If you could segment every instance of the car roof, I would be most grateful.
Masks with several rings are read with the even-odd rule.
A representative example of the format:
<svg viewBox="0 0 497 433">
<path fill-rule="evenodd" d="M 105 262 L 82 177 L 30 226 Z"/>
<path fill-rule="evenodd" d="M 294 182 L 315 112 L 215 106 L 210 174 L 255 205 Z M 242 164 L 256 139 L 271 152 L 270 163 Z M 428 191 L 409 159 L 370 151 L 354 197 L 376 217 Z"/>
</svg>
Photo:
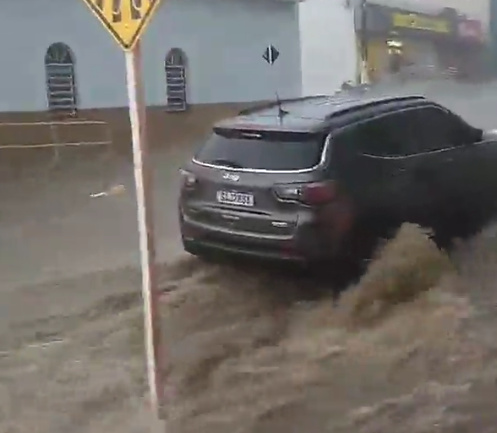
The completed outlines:
<svg viewBox="0 0 497 433">
<path fill-rule="evenodd" d="M 338 94 L 332 96 L 322 95 L 282 100 L 265 103 L 240 111 L 238 116 L 220 121 L 214 125 L 214 130 L 219 129 L 252 130 L 263 131 L 318 132 L 330 126 L 334 120 L 341 118 L 343 123 L 343 115 L 357 113 L 367 108 L 373 109 L 380 106 L 391 105 L 394 110 L 416 102 L 426 101 L 425 97 L 418 95 L 396 96 L 367 96 Z M 284 111 L 285 115 L 280 115 L 280 110 Z"/>
</svg>

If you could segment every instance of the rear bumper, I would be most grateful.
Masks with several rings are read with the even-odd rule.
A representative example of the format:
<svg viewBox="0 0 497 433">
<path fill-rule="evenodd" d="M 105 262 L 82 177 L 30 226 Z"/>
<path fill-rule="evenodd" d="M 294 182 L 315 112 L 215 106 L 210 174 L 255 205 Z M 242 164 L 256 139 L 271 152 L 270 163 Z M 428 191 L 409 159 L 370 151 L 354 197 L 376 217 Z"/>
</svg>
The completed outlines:
<svg viewBox="0 0 497 433">
<path fill-rule="evenodd" d="M 182 239 L 185 250 L 193 254 L 216 254 L 233 255 L 266 260 L 302 263 L 319 261 L 334 256 L 335 248 L 325 242 L 318 230 L 310 224 L 298 228 L 293 236 L 276 236 L 260 235 L 253 233 L 235 233 L 222 230 L 218 230 L 181 218 L 180 223 Z"/>
<path fill-rule="evenodd" d="M 269 261 L 306 263 L 308 261 L 301 257 L 283 254 L 276 251 L 271 251 L 244 246 L 218 242 L 212 242 L 203 240 L 188 238 L 183 238 L 183 244 L 185 251 L 195 255 L 201 255 L 235 256 Z"/>
</svg>

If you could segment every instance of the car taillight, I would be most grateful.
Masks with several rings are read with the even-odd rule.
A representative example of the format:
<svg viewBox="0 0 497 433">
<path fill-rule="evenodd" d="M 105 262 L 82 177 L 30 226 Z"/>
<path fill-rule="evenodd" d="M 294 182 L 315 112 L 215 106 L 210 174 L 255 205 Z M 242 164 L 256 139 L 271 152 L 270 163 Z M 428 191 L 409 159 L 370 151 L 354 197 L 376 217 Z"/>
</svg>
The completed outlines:
<svg viewBox="0 0 497 433">
<path fill-rule="evenodd" d="M 312 206 L 326 204 L 333 200 L 337 194 L 335 184 L 332 182 L 313 182 L 315 183 L 295 184 L 282 184 L 274 186 L 274 191 L 277 198 L 281 201 L 291 201 L 300 202 L 304 204 Z"/>
<path fill-rule="evenodd" d="M 302 200 L 305 204 L 314 205 L 326 204 L 333 200 L 336 196 L 336 188 L 333 182 L 324 182 L 322 183 L 312 183 L 304 185 L 302 191 Z"/>
<path fill-rule="evenodd" d="M 185 188 L 190 189 L 195 187 L 197 183 L 197 179 L 194 174 L 191 173 L 185 170 L 181 169 L 180 172 L 182 180 L 182 186 Z"/>
</svg>

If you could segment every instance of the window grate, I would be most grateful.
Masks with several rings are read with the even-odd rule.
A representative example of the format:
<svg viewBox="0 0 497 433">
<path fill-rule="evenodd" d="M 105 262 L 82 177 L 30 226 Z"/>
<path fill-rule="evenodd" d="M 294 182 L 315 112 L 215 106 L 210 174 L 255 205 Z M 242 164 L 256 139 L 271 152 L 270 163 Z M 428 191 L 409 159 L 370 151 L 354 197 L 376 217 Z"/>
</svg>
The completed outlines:
<svg viewBox="0 0 497 433">
<path fill-rule="evenodd" d="M 183 112 L 188 109 L 187 96 L 186 67 L 186 57 L 182 50 L 174 48 L 167 54 L 165 64 L 166 85 L 167 105 L 167 110 L 171 112 Z"/>
<path fill-rule="evenodd" d="M 54 43 L 48 49 L 45 58 L 46 84 L 48 109 L 55 114 L 65 116 L 74 116 L 77 111 L 77 93 L 75 75 L 74 59 L 69 47 L 62 43 Z"/>
</svg>

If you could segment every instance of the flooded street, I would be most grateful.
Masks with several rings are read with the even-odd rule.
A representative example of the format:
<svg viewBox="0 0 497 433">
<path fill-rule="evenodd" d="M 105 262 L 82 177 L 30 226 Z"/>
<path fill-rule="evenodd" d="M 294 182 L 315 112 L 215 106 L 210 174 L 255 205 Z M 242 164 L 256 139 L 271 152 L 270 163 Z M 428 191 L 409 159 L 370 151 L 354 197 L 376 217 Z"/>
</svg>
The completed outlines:
<svg viewBox="0 0 497 433">
<path fill-rule="evenodd" d="M 154 156 L 157 236 L 164 331 L 166 346 L 168 433 L 201 433 L 384 432 L 398 428 L 399 422 L 411 433 L 468 431 L 491 432 L 496 422 L 497 344 L 493 334 L 497 323 L 497 240 L 492 227 L 470 242 L 459 246 L 453 261 L 439 252 L 421 229 L 407 225 L 381 249 L 365 275 L 335 305 L 326 281 L 319 281 L 267 269 L 208 264 L 182 254 L 176 224 L 177 171 L 191 149 L 168 149 Z M 1 184 L 0 193 L 4 209 L 0 219 L 0 433 L 75 433 L 165 431 L 161 422 L 152 427 L 146 403 L 146 385 L 132 164 L 125 157 L 96 168 L 84 161 L 63 172 L 46 176 L 44 181 L 24 179 Z M 440 94 L 432 96 L 487 128 L 495 118 L 489 108 L 496 105 L 488 89 L 462 88 L 460 96 L 438 87 Z"/>
</svg>

